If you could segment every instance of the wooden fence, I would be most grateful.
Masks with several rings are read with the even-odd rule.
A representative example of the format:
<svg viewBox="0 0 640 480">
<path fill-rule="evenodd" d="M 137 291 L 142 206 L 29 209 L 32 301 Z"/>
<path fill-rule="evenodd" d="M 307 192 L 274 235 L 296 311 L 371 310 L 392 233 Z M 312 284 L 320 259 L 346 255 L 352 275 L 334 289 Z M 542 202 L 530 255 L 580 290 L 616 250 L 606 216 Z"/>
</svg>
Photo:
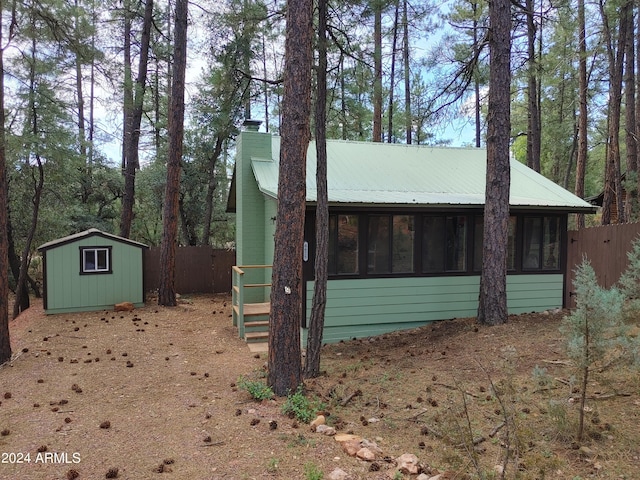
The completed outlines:
<svg viewBox="0 0 640 480">
<path fill-rule="evenodd" d="M 627 252 L 630 251 L 632 242 L 640 235 L 640 223 L 629 223 L 594 227 L 568 232 L 567 277 L 565 284 L 565 307 L 575 307 L 575 301 L 573 283 L 576 268 L 581 264 L 583 258 L 587 258 L 594 269 L 600 285 L 605 288 L 609 288 L 615 284 L 628 265 Z"/>
<path fill-rule="evenodd" d="M 231 269 L 235 262 L 235 251 L 215 249 L 207 246 L 188 246 L 176 248 L 176 292 L 181 294 L 192 293 L 226 293 L 231 291 Z M 151 247 L 144 252 L 144 278 L 146 291 L 152 291 L 158 289 L 160 276 L 160 247 Z"/>
</svg>

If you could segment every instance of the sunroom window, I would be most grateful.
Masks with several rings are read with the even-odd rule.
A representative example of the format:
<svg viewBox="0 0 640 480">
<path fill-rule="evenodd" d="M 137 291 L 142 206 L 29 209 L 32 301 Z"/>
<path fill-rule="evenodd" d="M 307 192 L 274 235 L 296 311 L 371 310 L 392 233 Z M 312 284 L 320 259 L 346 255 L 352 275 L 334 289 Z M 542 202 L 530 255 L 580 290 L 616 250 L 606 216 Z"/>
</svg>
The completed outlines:
<svg viewBox="0 0 640 480">
<path fill-rule="evenodd" d="M 359 234 L 358 215 L 331 215 L 329 219 L 329 247 L 328 272 L 331 274 L 358 274 L 358 266 Z"/>
<path fill-rule="evenodd" d="M 414 249 L 414 217 L 407 215 L 369 215 L 368 220 L 368 236 L 367 240 L 368 250 L 368 258 L 367 273 L 372 274 L 399 273 L 410 273 L 414 271 L 413 253 Z"/>
<path fill-rule="evenodd" d="M 523 251 L 522 266 L 523 270 L 558 270 L 560 266 L 559 250 L 560 246 L 560 217 L 525 217 L 523 229 Z"/>
<path fill-rule="evenodd" d="M 460 272 L 467 270 L 467 226 L 468 220 L 467 216 L 423 216 L 422 260 L 423 273 Z"/>
<path fill-rule="evenodd" d="M 92 273 L 107 273 L 111 271 L 110 247 L 93 247 L 91 248 L 81 248 L 81 273 L 89 274 Z"/>
</svg>

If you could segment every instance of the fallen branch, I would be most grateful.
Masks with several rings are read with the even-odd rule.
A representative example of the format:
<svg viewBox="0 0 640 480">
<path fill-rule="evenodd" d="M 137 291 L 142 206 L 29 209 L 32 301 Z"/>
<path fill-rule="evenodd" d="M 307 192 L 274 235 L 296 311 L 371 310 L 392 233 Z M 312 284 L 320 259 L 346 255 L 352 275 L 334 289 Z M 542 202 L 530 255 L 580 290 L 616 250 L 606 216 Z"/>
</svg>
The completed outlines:
<svg viewBox="0 0 640 480">
<path fill-rule="evenodd" d="M 344 407 L 354 398 L 358 396 L 362 395 L 362 391 L 358 389 L 342 400 L 341 405 L 343 407 Z"/>
<path fill-rule="evenodd" d="M 408 421 L 414 421 L 414 422 L 418 420 L 418 417 L 428 412 L 428 410 L 427 409 L 423 409 L 422 411 L 406 419 Z"/>
<path fill-rule="evenodd" d="M 475 446 L 476 446 L 486 441 L 486 438 L 483 436 L 479 436 L 481 437 L 477 437 L 472 440 L 472 445 Z M 464 448 L 467 446 L 464 444 L 460 444 L 456 445 L 456 448 Z"/>
<path fill-rule="evenodd" d="M 498 425 L 489 433 L 489 437 L 492 438 L 506 425 L 506 422 L 502 422 L 502 423 Z"/>
<path fill-rule="evenodd" d="M 570 361 L 566 360 L 542 360 L 543 364 L 544 363 L 555 365 L 571 366 L 574 364 Z"/>
<path fill-rule="evenodd" d="M 605 394 L 597 396 L 593 395 L 593 396 L 586 397 L 591 400 L 605 400 L 613 398 L 618 396 L 627 397 L 631 396 L 632 394 L 624 392 L 615 392 L 613 393 Z"/>
<path fill-rule="evenodd" d="M 479 398 L 478 395 L 468 391 L 462 391 L 457 387 L 442 383 L 438 382 L 435 382 L 434 385 L 442 386 L 449 389 L 453 390 L 457 390 L 475 398 Z"/>
<path fill-rule="evenodd" d="M 218 442 L 202 444 L 201 443 L 200 447 L 207 447 L 224 445 L 226 443 L 223 441 L 218 441 Z"/>
</svg>

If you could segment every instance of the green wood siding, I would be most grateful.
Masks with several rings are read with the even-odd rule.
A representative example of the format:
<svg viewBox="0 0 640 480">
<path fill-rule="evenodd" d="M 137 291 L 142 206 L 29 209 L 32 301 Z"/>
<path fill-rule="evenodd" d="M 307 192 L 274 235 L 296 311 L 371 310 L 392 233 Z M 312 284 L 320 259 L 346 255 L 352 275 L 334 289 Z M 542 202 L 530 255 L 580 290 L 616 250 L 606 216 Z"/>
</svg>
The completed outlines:
<svg viewBox="0 0 640 480">
<path fill-rule="evenodd" d="M 475 316 L 478 308 L 479 276 L 457 276 L 453 277 L 433 277 L 374 279 L 330 280 L 327 287 L 327 301 L 323 339 L 325 343 L 330 343 L 355 338 L 377 335 L 397 330 L 414 328 L 433 321 Z M 508 276 L 507 292 L 509 312 L 514 314 L 562 307 L 562 296 L 563 274 L 558 274 L 544 275 L 520 275 Z M 309 320 L 313 293 L 313 282 L 307 282 L 306 316 Z M 306 339 L 306 332 L 303 328 L 303 339 Z"/>
<path fill-rule="evenodd" d="M 271 138 L 260 133 L 247 131 L 238 136 L 237 152 L 242 157 L 236 160 L 236 203 L 237 207 L 236 220 L 236 261 L 238 265 L 263 265 L 268 263 L 268 256 L 265 249 L 270 239 L 273 245 L 273 236 L 267 234 L 266 230 L 269 223 L 274 223 L 269 219 L 276 213 L 267 212 L 265 206 L 265 196 L 260 192 L 251 167 L 251 158 L 260 158 L 271 162 Z M 245 295 L 245 302 L 264 302 L 263 289 L 249 289 Z M 264 283 L 267 279 L 260 278 L 251 279 L 247 283 Z"/>
<path fill-rule="evenodd" d="M 77 241 L 60 245 L 45 252 L 46 272 L 46 314 L 107 309 L 112 309 L 114 304 L 127 301 L 132 302 L 137 306 L 143 306 L 144 302 L 142 248 L 99 236 L 91 236 Z M 112 274 L 80 274 L 80 247 L 111 247 L 111 256 Z"/>
</svg>

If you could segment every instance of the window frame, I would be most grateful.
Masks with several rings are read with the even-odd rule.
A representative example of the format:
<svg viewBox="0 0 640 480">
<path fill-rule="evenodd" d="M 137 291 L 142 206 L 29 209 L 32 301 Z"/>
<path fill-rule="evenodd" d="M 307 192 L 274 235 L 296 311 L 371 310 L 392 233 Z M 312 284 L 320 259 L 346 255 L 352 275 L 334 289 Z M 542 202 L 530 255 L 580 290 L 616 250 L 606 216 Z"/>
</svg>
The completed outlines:
<svg viewBox="0 0 640 480">
<path fill-rule="evenodd" d="M 368 213 L 366 216 L 366 245 L 367 251 L 366 276 L 383 276 L 387 275 L 402 276 L 412 276 L 416 271 L 415 267 L 416 241 L 416 215 L 400 213 Z M 413 219 L 407 222 L 408 230 L 412 232 L 412 238 L 410 239 L 411 249 L 411 257 L 409 262 L 410 270 L 396 270 L 395 256 L 397 243 L 396 242 L 395 229 L 396 225 L 395 218 L 405 217 Z M 384 272 L 380 272 L 372 271 L 372 254 L 375 255 L 372 249 L 371 227 L 373 224 L 372 220 L 375 216 L 380 219 L 386 219 L 386 250 L 385 254 L 386 260 L 386 268 Z"/>
<path fill-rule="evenodd" d="M 80 275 L 95 275 L 112 274 L 113 272 L 112 266 L 113 262 L 112 253 L 112 246 L 85 246 L 83 247 L 79 247 L 80 257 Z M 106 252 L 106 268 L 99 268 L 98 262 L 95 261 L 98 259 L 98 252 Z M 93 252 L 94 257 L 94 269 L 90 269 L 86 268 L 87 253 Z"/>
<path fill-rule="evenodd" d="M 479 209 L 441 209 L 437 210 L 423 209 L 404 209 L 382 208 L 361 209 L 331 208 L 330 217 L 349 216 L 356 216 L 358 226 L 357 271 L 350 273 L 336 273 L 329 264 L 329 279 L 386 278 L 456 276 L 476 276 L 481 274 L 481 270 L 475 268 L 476 242 L 476 219 L 483 216 L 483 211 Z M 567 224 L 568 216 L 566 212 L 558 211 L 540 211 L 512 210 L 509 215 L 515 218 L 514 260 L 515 268 L 508 268 L 507 275 L 530 275 L 556 273 L 563 273 L 566 260 Z M 381 216 L 389 218 L 389 230 L 393 232 L 393 216 L 411 216 L 413 224 L 413 272 L 396 272 L 374 273 L 369 271 L 369 219 L 373 216 Z M 444 270 L 425 272 L 423 264 L 423 247 L 424 218 L 429 216 L 443 217 L 445 228 L 442 234 L 446 238 L 446 219 L 450 217 L 466 217 L 465 270 L 447 270 L 445 259 L 443 259 Z M 555 234 L 557 249 L 552 252 L 557 257 L 554 263 L 555 267 L 545 267 L 541 259 L 539 268 L 524 268 L 524 230 L 525 218 L 542 218 L 540 238 L 544 241 L 547 222 L 557 222 L 557 231 L 551 237 Z M 311 210 L 311 215 L 307 218 L 306 239 L 309 243 L 312 253 L 310 259 L 315 258 L 315 212 Z M 314 261 L 305 264 L 305 278 L 314 279 L 313 266 Z M 389 261 L 393 262 L 393 233 L 390 232 Z"/>
</svg>

